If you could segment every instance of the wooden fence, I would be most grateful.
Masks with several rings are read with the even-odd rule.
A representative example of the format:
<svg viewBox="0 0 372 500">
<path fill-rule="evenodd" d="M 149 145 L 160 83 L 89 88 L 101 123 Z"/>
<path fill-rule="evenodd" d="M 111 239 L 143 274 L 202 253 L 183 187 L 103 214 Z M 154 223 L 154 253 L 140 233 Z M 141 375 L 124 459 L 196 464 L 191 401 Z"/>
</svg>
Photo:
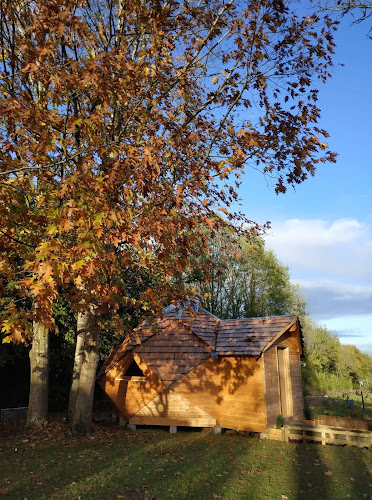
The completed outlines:
<svg viewBox="0 0 372 500">
<path fill-rule="evenodd" d="M 269 439 L 291 442 L 311 442 L 324 445 L 329 445 L 354 446 L 372 449 L 372 432 L 361 430 L 347 430 L 343 428 L 339 428 L 326 426 L 311 426 L 301 423 L 285 424 L 282 429 L 269 429 Z"/>
<path fill-rule="evenodd" d="M 26 418 L 27 414 L 28 407 L 18 407 L 16 408 L 10 408 L 0 409 L 0 420 L 2 419 L 7 420 L 5 419 L 18 418 Z"/>
<path fill-rule="evenodd" d="M 330 415 L 319 415 L 316 420 L 316 425 L 323 425 L 331 427 L 344 428 L 351 430 L 361 430 L 372 431 L 372 419 L 359 419 L 351 417 L 342 417 Z"/>
</svg>

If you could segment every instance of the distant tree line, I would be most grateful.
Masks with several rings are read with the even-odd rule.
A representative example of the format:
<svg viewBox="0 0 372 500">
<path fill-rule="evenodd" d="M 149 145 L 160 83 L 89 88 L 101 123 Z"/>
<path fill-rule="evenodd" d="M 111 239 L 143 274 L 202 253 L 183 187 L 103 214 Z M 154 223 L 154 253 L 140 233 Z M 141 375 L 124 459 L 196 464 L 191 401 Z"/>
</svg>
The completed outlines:
<svg viewBox="0 0 372 500">
<path fill-rule="evenodd" d="M 194 266 L 193 276 L 198 292 L 202 297 L 204 307 L 209 311 L 222 319 L 248 317 L 259 317 L 281 315 L 291 313 L 301 315 L 305 314 L 305 301 L 301 298 L 297 288 L 291 281 L 288 268 L 280 264 L 273 251 L 266 249 L 263 238 L 253 236 L 248 241 L 245 237 L 233 236 L 225 231 L 220 231 L 209 236 L 209 256 L 214 264 L 207 269 L 203 265 Z M 204 261 L 207 257 L 201 256 L 199 261 Z"/>
<path fill-rule="evenodd" d="M 305 391 L 311 394 L 323 394 L 333 391 L 345 391 L 363 388 L 370 391 L 372 390 L 372 356 L 361 352 L 355 345 L 342 345 L 337 335 L 333 334 L 324 327 L 320 326 L 307 317 L 303 317 L 302 321 L 304 340 L 306 365 L 303 369 L 303 376 Z"/>
</svg>

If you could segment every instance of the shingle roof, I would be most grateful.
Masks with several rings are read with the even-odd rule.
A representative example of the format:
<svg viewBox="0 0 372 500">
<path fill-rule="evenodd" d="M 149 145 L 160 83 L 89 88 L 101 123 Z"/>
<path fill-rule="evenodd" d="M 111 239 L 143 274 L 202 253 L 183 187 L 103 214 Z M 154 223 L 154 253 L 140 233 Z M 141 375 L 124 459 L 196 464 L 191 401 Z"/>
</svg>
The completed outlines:
<svg viewBox="0 0 372 500">
<path fill-rule="evenodd" d="M 215 348 L 217 329 L 220 321 L 218 318 L 202 308 L 195 310 L 191 308 L 183 308 L 181 319 L 177 320 L 177 315 L 179 310 L 176 307 L 166 314 L 165 318 L 175 321 L 179 321 L 190 328 L 195 334 L 203 340 L 206 345 L 212 349 Z"/>
<path fill-rule="evenodd" d="M 229 320 L 221 320 L 219 324 L 216 345 L 216 352 L 220 355 L 228 355 L 232 356 L 236 355 L 253 356 L 253 357 L 260 356 L 263 351 L 274 339 L 278 334 L 283 333 L 297 320 L 297 316 L 275 316 L 277 317 L 255 318 L 249 318 Z"/>
<path fill-rule="evenodd" d="M 172 322 L 172 320 L 167 318 L 160 319 L 157 319 L 152 323 L 146 320 L 133 330 L 129 336 L 117 346 L 112 349 L 108 357 L 102 366 L 97 375 L 99 377 L 118 362 L 125 354 L 127 352 L 165 328 L 167 328 Z"/>
<path fill-rule="evenodd" d="M 174 352 L 176 337 L 170 337 L 166 332 L 171 329 L 176 333 L 178 323 L 186 326 L 188 330 L 202 340 L 204 346 L 203 351 L 209 352 L 213 350 L 220 356 L 244 356 L 259 357 L 272 342 L 291 327 L 299 319 L 293 315 L 258 318 L 248 318 L 228 320 L 221 320 L 202 308 L 183 308 L 181 312 L 178 307 L 168 307 L 163 318 L 155 320 L 152 325 L 147 320 L 133 331 L 131 335 L 112 351 L 99 372 L 98 377 L 116 364 L 129 351 L 135 348 L 136 352 L 146 350 L 147 340 L 155 335 L 154 342 L 161 342 L 165 354 L 167 350 L 167 342 L 171 342 L 169 346 L 169 352 Z M 179 338 L 178 351 L 186 339 Z M 161 333 L 164 329 L 164 339 Z"/>
<path fill-rule="evenodd" d="M 188 327 L 178 322 L 172 322 L 170 326 L 157 333 L 146 341 L 136 345 L 133 350 L 159 378 L 167 387 L 187 373 L 202 361 L 210 357 L 210 351 L 201 338 L 191 333 Z"/>
</svg>

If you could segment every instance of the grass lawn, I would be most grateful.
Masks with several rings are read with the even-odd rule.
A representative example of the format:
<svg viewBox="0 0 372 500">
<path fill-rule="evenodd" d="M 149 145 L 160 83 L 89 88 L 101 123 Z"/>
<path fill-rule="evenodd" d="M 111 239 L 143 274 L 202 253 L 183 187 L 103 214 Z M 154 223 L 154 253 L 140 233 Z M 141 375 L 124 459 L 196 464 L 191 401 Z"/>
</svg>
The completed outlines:
<svg viewBox="0 0 372 500">
<path fill-rule="evenodd" d="M 134 432 L 114 426 L 97 426 L 94 434 L 90 437 L 76 438 L 64 435 L 62 424 L 46 426 L 44 433 L 30 435 L 22 430 L 15 436 L 0 438 L 0 497 L 5 499 L 101 499 L 153 500 L 182 499 L 198 500 L 207 499 L 245 500 L 274 499 L 282 500 L 301 499 L 332 500 L 372 498 L 371 452 L 364 449 L 282 443 L 233 434 L 215 435 L 205 432 L 180 432 L 171 436 L 167 429 L 140 429 Z"/>
<path fill-rule="evenodd" d="M 372 419 L 372 395 L 369 393 L 365 398 L 365 406 L 363 410 L 361 397 L 352 393 L 343 398 L 339 397 L 329 397 L 328 399 L 324 399 L 324 404 L 320 406 L 318 405 L 308 404 L 307 407 L 308 416 L 314 419 L 319 415 L 328 415 L 344 417 L 350 417 L 362 419 Z M 352 405 L 347 401 L 352 401 Z"/>
</svg>

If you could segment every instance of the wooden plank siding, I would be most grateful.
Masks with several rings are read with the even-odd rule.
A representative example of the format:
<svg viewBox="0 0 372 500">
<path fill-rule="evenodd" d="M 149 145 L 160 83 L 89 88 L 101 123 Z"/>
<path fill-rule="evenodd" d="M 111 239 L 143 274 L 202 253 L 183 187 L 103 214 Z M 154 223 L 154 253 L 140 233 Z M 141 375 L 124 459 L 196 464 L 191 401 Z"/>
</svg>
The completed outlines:
<svg viewBox="0 0 372 500">
<path fill-rule="evenodd" d="M 145 406 L 138 411 L 128 422 L 132 424 L 163 425 L 198 426 L 209 427 L 216 426 L 216 419 L 208 415 L 205 411 L 193 404 L 187 399 L 180 394 L 170 390 L 165 389 Z"/>
<path fill-rule="evenodd" d="M 262 367 L 262 360 L 246 357 L 238 358 L 221 358 L 217 360 L 207 359 L 177 381 L 168 389 L 160 383 L 160 379 L 137 381 L 115 380 L 114 376 L 121 378 L 123 370 L 118 369 L 112 370 L 107 374 L 103 388 L 111 401 L 115 406 L 117 413 L 127 419 L 129 423 L 149 425 L 169 425 L 210 427 L 215 426 L 257 432 L 266 432 Z M 143 364 L 138 363 L 145 374 L 146 368 Z"/>
<path fill-rule="evenodd" d="M 301 374 L 300 357 L 301 348 L 298 331 L 295 330 L 284 334 L 263 354 L 266 392 L 266 416 L 268 428 L 274 426 L 277 418 L 281 413 L 279 381 L 277 347 L 289 348 L 289 362 L 290 378 L 293 408 L 293 418 L 304 418 L 304 404 L 302 382 Z"/>
<path fill-rule="evenodd" d="M 103 377 L 98 380 L 99 384 L 105 392 L 108 398 L 113 406 L 116 413 L 127 420 L 141 408 L 154 398 L 164 389 L 165 385 L 147 366 L 137 355 L 133 355 L 130 351 L 124 358 Z M 146 377 L 133 377 L 133 381 L 124 379 L 125 372 L 134 358 L 137 363 Z"/>
<path fill-rule="evenodd" d="M 172 386 L 172 389 L 203 410 L 217 421 L 217 426 L 235 429 L 259 432 L 265 432 L 266 428 L 265 417 L 263 380 L 262 369 L 262 360 L 248 357 L 223 357 L 217 360 L 207 359 L 188 374 Z"/>
</svg>

